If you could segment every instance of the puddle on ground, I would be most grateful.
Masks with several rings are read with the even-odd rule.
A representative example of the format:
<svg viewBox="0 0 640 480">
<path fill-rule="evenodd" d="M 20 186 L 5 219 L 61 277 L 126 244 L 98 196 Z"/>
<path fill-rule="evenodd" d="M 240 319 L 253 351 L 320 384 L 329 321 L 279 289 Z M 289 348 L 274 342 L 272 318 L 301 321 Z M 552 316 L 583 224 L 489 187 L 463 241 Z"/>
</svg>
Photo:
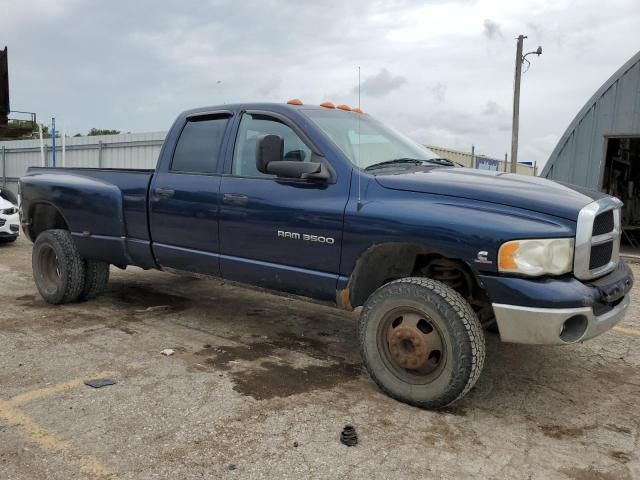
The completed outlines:
<svg viewBox="0 0 640 480">
<path fill-rule="evenodd" d="M 241 394 L 260 400 L 264 400 L 279 397 L 286 397 L 315 390 L 326 390 L 360 376 L 361 369 L 359 365 L 347 363 L 344 359 L 328 354 L 328 345 L 313 339 L 285 335 L 275 340 L 230 346 L 212 347 L 208 345 L 195 353 L 196 357 L 208 357 L 198 362 L 213 368 L 217 371 L 226 371 L 234 383 L 234 390 Z M 296 367 L 281 360 L 282 353 L 277 350 L 294 351 L 315 359 L 331 362 L 327 365 L 313 365 L 302 367 Z M 238 361 L 253 362 L 253 366 L 235 371 L 233 363 Z"/>
</svg>

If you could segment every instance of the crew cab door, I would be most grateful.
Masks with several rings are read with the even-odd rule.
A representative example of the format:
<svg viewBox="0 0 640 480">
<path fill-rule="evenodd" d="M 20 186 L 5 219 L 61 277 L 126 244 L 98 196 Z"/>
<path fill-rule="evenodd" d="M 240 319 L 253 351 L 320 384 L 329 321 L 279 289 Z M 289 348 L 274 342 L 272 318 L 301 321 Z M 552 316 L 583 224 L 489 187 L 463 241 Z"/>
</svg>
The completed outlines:
<svg viewBox="0 0 640 480">
<path fill-rule="evenodd" d="M 278 178 L 259 172 L 256 166 L 257 137 L 266 134 L 275 134 L 284 138 L 284 159 L 289 160 L 310 161 L 313 147 L 303 132 L 282 116 L 265 112 L 250 111 L 242 114 L 237 131 L 232 157 L 221 182 L 220 238 L 222 276 L 236 281 L 321 299 L 334 300 L 339 269 L 344 211 L 348 195 L 348 178 L 337 178 L 329 182 L 323 181 Z"/>
<path fill-rule="evenodd" d="M 231 116 L 231 112 L 215 112 L 188 118 L 181 132 L 170 160 L 159 166 L 149 192 L 149 216 L 153 253 L 160 266 L 193 272 L 219 276 L 219 240 L 218 229 L 220 174 L 223 148 Z"/>
</svg>

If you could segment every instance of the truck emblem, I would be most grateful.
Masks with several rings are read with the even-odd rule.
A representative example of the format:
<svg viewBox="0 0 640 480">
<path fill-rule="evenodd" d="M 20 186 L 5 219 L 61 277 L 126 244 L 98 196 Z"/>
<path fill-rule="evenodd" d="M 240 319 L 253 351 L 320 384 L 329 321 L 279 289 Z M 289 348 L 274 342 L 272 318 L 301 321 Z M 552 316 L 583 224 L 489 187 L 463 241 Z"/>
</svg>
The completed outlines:
<svg viewBox="0 0 640 480">
<path fill-rule="evenodd" d="M 477 263 L 490 264 L 494 263 L 492 261 L 488 260 L 488 252 L 486 251 L 479 251 L 475 260 L 473 260 Z"/>
<path fill-rule="evenodd" d="M 298 240 L 320 243 L 324 243 L 326 244 L 333 245 L 335 242 L 334 238 L 315 235 L 309 234 L 302 234 L 295 232 L 291 232 L 279 230 L 277 232 L 277 237 L 280 238 Z"/>
</svg>

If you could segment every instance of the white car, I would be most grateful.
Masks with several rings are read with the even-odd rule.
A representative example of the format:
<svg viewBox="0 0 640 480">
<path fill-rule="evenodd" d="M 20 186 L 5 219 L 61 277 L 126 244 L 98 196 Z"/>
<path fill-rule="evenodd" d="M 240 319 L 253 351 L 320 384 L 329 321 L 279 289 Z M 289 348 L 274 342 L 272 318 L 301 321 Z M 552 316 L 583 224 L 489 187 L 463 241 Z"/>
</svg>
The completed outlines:
<svg viewBox="0 0 640 480">
<path fill-rule="evenodd" d="M 6 243 L 15 241 L 18 237 L 19 233 L 19 226 L 20 224 L 18 207 L 14 204 L 0 195 L 0 243 Z"/>
</svg>

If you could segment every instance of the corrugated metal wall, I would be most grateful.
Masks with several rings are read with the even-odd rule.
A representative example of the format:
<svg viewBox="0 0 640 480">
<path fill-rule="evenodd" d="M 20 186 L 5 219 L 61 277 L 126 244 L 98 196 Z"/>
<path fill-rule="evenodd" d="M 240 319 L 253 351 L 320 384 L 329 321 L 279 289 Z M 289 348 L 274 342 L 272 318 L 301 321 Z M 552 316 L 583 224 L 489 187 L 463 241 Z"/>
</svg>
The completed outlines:
<svg viewBox="0 0 640 480">
<path fill-rule="evenodd" d="M 166 132 L 152 132 L 141 133 L 84 137 L 67 137 L 66 142 L 66 162 L 64 166 L 71 167 L 118 168 L 149 169 L 154 169 Z M 14 141 L 0 142 L 0 175 L 0 182 L 15 193 L 19 177 L 25 174 L 28 167 L 33 166 L 42 166 L 39 140 L 22 140 Z M 45 139 L 45 160 L 46 166 L 52 166 L 52 139 Z M 56 139 L 56 166 L 63 166 L 61 139 Z"/>
<path fill-rule="evenodd" d="M 542 171 L 541 176 L 555 180 L 567 182 L 598 190 L 600 189 L 605 157 L 605 137 L 610 136 L 629 136 L 640 135 L 640 51 L 622 67 L 594 94 L 580 111 L 561 138 Z"/>
</svg>

